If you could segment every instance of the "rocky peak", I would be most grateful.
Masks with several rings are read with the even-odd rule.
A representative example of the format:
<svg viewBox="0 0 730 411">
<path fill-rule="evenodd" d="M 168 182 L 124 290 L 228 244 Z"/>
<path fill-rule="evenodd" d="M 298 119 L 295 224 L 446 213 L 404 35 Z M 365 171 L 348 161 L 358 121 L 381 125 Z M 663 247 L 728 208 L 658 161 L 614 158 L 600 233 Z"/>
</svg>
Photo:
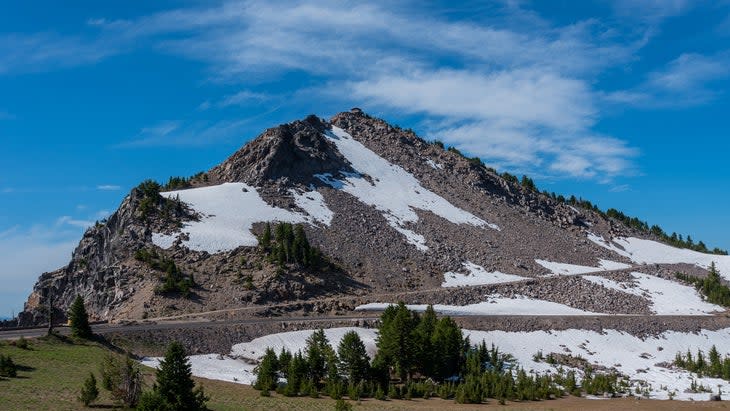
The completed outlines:
<svg viewBox="0 0 730 411">
<path fill-rule="evenodd" d="M 335 174 L 341 171 L 351 171 L 350 165 L 322 133 L 330 126 L 311 114 L 305 119 L 269 129 L 260 136 L 243 147 L 223 163 L 209 171 L 210 180 L 217 183 L 226 182 L 245 182 L 256 186 L 282 179 L 295 183 L 309 184 L 314 174 L 330 173 Z"/>
</svg>

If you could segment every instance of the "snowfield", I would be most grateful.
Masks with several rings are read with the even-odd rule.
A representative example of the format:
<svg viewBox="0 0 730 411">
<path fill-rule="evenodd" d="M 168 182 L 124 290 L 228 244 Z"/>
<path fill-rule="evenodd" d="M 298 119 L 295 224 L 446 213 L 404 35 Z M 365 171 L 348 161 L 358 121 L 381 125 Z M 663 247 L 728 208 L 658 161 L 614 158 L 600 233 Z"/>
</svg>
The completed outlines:
<svg viewBox="0 0 730 411">
<path fill-rule="evenodd" d="M 608 315 L 577 309 L 563 304 L 542 300 L 529 298 L 521 296 L 517 298 L 506 298 L 496 295 L 487 297 L 488 301 L 462 306 L 443 305 L 437 304 L 432 307 L 438 313 L 445 315 L 457 316 L 480 315 L 530 315 L 537 316 L 560 315 Z M 392 303 L 370 303 L 356 307 L 355 311 L 382 311 Z M 423 304 L 406 305 L 411 310 L 421 312 L 426 311 L 427 305 Z"/>
<path fill-rule="evenodd" d="M 691 250 L 678 248 L 657 242 L 633 237 L 623 238 L 624 237 L 615 238 L 611 241 L 607 241 L 601 236 L 592 233 L 588 233 L 588 239 L 598 245 L 630 259 L 635 263 L 640 264 L 676 264 L 683 263 L 692 264 L 707 269 L 713 261 L 718 271 L 725 279 L 730 280 L 730 256 L 716 255 L 702 253 Z"/>
<path fill-rule="evenodd" d="M 312 334 L 313 330 L 306 330 L 273 334 L 258 338 L 246 343 L 235 344 L 228 355 L 210 354 L 189 356 L 193 375 L 199 377 L 251 385 L 255 382 L 256 377 L 254 373 L 255 366 L 264 355 L 266 348 L 271 347 L 278 355 L 284 347 L 292 353 L 305 350 L 307 338 Z M 377 331 L 372 329 L 349 327 L 324 329 L 331 346 L 336 350 L 345 333 L 349 331 L 356 331 L 364 343 L 368 354 L 372 357 L 376 351 L 375 342 Z M 161 358 L 157 357 L 142 358 L 141 363 L 149 367 L 158 368 Z"/>
<path fill-rule="evenodd" d="M 699 293 L 692 287 L 651 275 L 635 272 L 631 274 L 635 283 L 622 283 L 602 277 L 586 275 L 582 278 L 608 288 L 630 294 L 641 296 L 650 300 L 652 311 L 658 315 L 709 315 L 714 312 L 721 312 L 726 310 L 722 307 L 704 301 Z"/>
<path fill-rule="evenodd" d="M 256 237 L 251 231 L 252 225 L 257 222 L 276 221 L 294 223 L 308 222 L 313 218 L 318 221 L 326 221 L 326 214 L 318 203 L 321 198 L 311 193 L 305 193 L 294 199 L 307 211 L 313 213 L 313 217 L 271 206 L 262 199 L 255 188 L 243 183 L 226 183 L 221 185 L 160 193 L 167 198 L 178 198 L 203 216 L 199 221 L 186 222 L 181 231 L 189 235 L 189 239 L 181 241 L 183 245 L 192 250 L 213 253 L 229 251 L 241 246 L 255 246 L 259 243 Z M 154 233 L 152 239 L 154 244 L 164 249 L 171 247 L 179 234 L 170 235 Z"/>
<path fill-rule="evenodd" d="M 448 272 L 444 273 L 444 281 L 441 286 L 446 288 L 451 287 L 469 286 L 495 284 L 514 282 L 527 279 L 528 278 L 515 275 L 498 272 L 487 272 L 483 267 L 468 261 L 461 264 L 468 273 Z"/>
<path fill-rule="evenodd" d="M 416 223 L 418 219 L 415 209 L 429 211 L 455 224 L 467 224 L 479 227 L 489 227 L 499 231 L 499 226 L 491 224 L 472 214 L 456 207 L 443 198 L 423 187 L 415 177 L 399 166 L 390 163 L 366 147 L 340 128 L 333 127 L 325 135 L 337 146 L 338 150 L 348 161 L 357 173 L 342 173 L 345 179 L 337 179 L 329 174 L 315 175 L 324 183 L 348 193 L 364 203 L 373 206 L 383 214 L 390 226 L 405 236 L 407 241 L 422 251 L 428 251 L 425 238 L 407 227 L 411 223 Z"/>
<path fill-rule="evenodd" d="M 555 372 L 557 368 L 546 363 L 533 361 L 533 355 L 539 351 L 546 355 L 550 353 L 560 353 L 581 356 L 591 363 L 615 369 L 630 378 L 634 386 L 639 386 L 640 382 L 649 383 L 651 399 L 668 399 L 670 391 L 675 393 L 675 399 L 686 400 L 709 400 L 710 393 L 686 393 L 693 379 L 716 392 L 720 384 L 723 396 L 730 394 L 730 384 L 722 380 L 710 378 L 699 378 L 685 371 L 663 367 L 656 364 L 672 362 L 677 352 L 686 352 L 689 348 L 695 353 L 699 349 L 707 353 L 712 345 L 716 346 L 722 355 L 728 354 L 727 350 L 730 346 L 730 328 L 714 331 L 703 330 L 698 333 L 666 332 L 654 337 L 640 338 L 615 330 L 605 330 L 601 332 L 573 329 L 560 331 L 511 332 L 463 330 L 474 345 L 484 341 L 489 345 L 494 344 L 502 351 L 513 355 L 521 367 L 532 372 Z M 248 343 L 236 344 L 228 357 L 215 354 L 195 355 L 190 357 L 193 374 L 200 377 L 252 385 L 255 380 L 254 363 L 262 357 L 266 348 L 271 346 L 278 353 L 283 347 L 293 352 L 304 349 L 306 340 L 311 335 L 312 330 L 274 334 L 259 338 Z M 375 352 L 376 330 L 350 327 L 324 330 L 334 348 L 347 331 L 354 330 L 361 336 L 370 356 Z M 160 358 L 144 358 L 141 363 L 153 367 L 158 366 Z"/>
<path fill-rule="evenodd" d="M 552 275 L 577 275 L 605 271 L 610 271 L 621 270 L 631 268 L 631 266 L 627 264 L 606 260 L 599 260 L 599 267 L 592 267 L 563 263 L 553 262 L 545 260 L 535 259 L 536 263 L 551 271 Z"/>
</svg>

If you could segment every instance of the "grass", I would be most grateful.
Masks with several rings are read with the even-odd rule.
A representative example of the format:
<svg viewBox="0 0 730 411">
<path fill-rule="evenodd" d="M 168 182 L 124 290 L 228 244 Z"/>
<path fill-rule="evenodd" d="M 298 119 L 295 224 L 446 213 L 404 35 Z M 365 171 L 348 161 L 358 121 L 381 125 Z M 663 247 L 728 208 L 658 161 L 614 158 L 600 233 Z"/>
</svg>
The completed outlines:
<svg viewBox="0 0 730 411">
<path fill-rule="evenodd" d="M 74 410 L 85 409 L 77 400 L 78 392 L 89 372 L 93 372 L 99 377 L 98 371 L 99 365 L 110 349 L 95 342 L 75 341 L 63 338 L 52 337 L 30 340 L 29 349 L 23 350 L 0 340 L 0 354 L 10 355 L 21 368 L 18 374 L 20 378 L 0 380 L 0 410 Z M 590 400 L 572 397 L 557 400 L 539 402 L 511 403 L 500 407 L 494 399 L 483 405 L 458 405 L 450 401 L 433 398 L 428 400 L 416 399 L 409 401 L 381 401 L 369 399 L 353 404 L 353 410 L 417 410 L 421 411 L 505 409 L 516 410 L 582 410 L 586 409 L 603 410 L 626 409 L 646 410 L 663 409 L 671 410 L 724 409 L 728 407 L 727 402 L 691 402 L 638 400 L 634 399 Z M 211 399 L 208 404 L 209 408 L 216 411 L 263 410 L 269 411 L 282 410 L 333 410 L 335 402 L 328 398 L 313 399 L 308 397 L 288 398 L 272 393 L 272 397 L 263 397 L 249 386 L 196 378 L 197 383 L 203 385 Z M 100 397 L 94 408 L 114 408 L 114 404 L 106 391 L 101 389 Z M 144 368 L 145 380 L 150 383 L 154 371 Z"/>
</svg>

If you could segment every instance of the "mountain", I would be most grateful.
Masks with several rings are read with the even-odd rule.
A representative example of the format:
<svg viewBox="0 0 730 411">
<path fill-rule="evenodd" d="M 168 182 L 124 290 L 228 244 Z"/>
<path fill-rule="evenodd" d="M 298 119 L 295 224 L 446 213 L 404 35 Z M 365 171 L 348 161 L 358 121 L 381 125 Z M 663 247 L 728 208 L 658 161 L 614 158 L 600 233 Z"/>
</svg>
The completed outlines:
<svg viewBox="0 0 730 411">
<path fill-rule="evenodd" d="M 370 309 L 401 300 L 411 304 L 441 304 L 441 312 L 476 314 L 580 315 L 603 314 L 653 315 L 657 314 L 702 315 L 723 309 L 703 300 L 694 289 L 676 281 L 675 271 L 702 276 L 713 261 L 724 278 L 730 278 L 730 258 L 666 246 L 653 232 L 632 227 L 593 208 L 575 206 L 492 169 L 439 143 L 426 142 L 414 134 L 354 109 L 326 121 L 315 116 L 269 129 L 217 166 L 191 178 L 173 178 L 164 186 L 148 181 L 133 189 L 112 216 L 87 230 L 66 267 L 40 276 L 19 318 L 22 324 L 43 323 L 50 295 L 57 319 L 64 319 L 65 311 L 77 294 L 83 296 L 92 319 L 118 321 L 225 310 L 240 315 L 295 312 L 340 313 Z M 303 227 L 297 241 L 264 248 L 258 243 L 268 224 L 272 230 L 290 230 L 278 221 Z M 293 246 L 308 250 L 300 262 L 289 254 Z M 286 249 L 286 261 L 279 262 L 279 248 Z M 311 264 L 309 252 L 323 257 Z"/>
</svg>

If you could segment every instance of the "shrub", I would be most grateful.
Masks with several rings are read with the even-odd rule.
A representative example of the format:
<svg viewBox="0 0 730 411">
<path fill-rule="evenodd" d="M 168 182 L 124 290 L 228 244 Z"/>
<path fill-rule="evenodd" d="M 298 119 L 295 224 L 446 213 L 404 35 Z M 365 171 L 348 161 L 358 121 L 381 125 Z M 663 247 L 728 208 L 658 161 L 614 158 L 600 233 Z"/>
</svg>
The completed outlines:
<svg viewBox="0 0 730 411">
<path fill-rule="evenodd" d="M 90 404 L 98 398 L 99 392 L 97 386 L 97 382 L 95 377 L 93 373 L 90 373 L 84 383 L 79 395 L 78 400 L 88 407 Z"/>
</svg>

